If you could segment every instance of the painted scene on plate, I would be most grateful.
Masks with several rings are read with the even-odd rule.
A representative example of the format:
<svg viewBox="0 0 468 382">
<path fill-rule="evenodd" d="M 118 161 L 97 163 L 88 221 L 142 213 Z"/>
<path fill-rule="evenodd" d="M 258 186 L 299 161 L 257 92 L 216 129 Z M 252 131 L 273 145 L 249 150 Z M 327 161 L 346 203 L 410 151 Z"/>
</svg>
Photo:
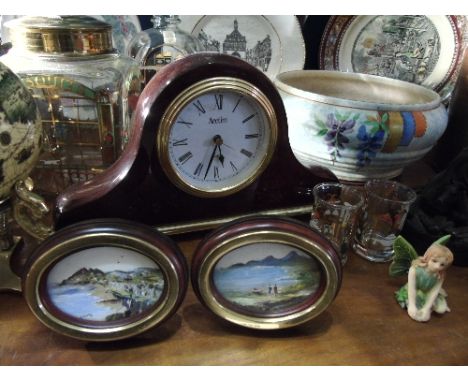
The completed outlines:
<svg viewBox="0 0 468 382">
<path fill-rule="evenodd" d="M 219 293 L 229 302 L 256 315 L 263 315 L 280 314 L 295 307 L 304 302 L 316 292 L 320 284 L 321 275 L 317 261 L 298 248 L 283 244 L 266 242 L 246 245 L 236 249 L 225 256 L 216 264 L 213 274 L 213 282 Z"/>
<path fill-rule="evenodd" d="M 149 258 L 134 251 L 122 248 L 110 247 L 99 247 L 80 251 L 64 258 L 53 267 L 47 276 L 47 292 L 54 306 L 68 315 L 78 319 L 102 322 L 110 322 L 130 318 L 149 310 L 155 306 L 162 294 L 165 283 L 163 273 L 157 264 Z"/>
</svg>

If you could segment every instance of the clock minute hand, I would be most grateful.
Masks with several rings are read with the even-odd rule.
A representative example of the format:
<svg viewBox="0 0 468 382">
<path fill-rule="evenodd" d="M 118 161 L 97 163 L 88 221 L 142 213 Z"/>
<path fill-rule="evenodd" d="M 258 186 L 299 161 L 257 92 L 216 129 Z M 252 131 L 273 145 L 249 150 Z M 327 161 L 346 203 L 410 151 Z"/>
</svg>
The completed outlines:
<svg viewBox="0 0 468 382">
<path fill-rule="evenodd" d="M 208 164 L 208 166 L 205 173 L 204 178 L 205 180 L 206 178 L 208 173 L 214 158 L 216 151 L 216 150 L 218 147 L 218 146 L 216 143 L 214 148 Z"/>
</svg>

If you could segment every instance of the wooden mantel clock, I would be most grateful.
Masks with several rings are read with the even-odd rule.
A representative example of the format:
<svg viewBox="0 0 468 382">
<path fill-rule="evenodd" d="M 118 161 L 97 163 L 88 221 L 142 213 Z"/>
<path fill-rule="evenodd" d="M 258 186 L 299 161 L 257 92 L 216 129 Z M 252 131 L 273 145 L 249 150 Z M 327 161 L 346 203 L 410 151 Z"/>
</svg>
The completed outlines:
<svg viewBox="0 0 468 382">
<path fill-rule="evenodd" d="M 198 53 L 179 60 L 161 69 L 146 86 L 140 97 L 132 121 L 132 133 L 128 146 L 117 162 L 102 174 L 87 182 L 69 189 L 56 200 L 56 229 L 87 219 L 98 218 L 121 218 L 134 220 L 154 226 L 167 228 L 165 232 L 180 232 L 194 230 L 198 227 L 209 228 L 224 219 L 261 212 L 284 214 L 299 212 L 307 203 L 300 191 L 317 183 L 317 178 L 297 162 L 289 146 L 286 115 L 281 98 L 272 82 L 260 71 L 244 61 L 228 55 L 208 53 Z"/>
</svg>

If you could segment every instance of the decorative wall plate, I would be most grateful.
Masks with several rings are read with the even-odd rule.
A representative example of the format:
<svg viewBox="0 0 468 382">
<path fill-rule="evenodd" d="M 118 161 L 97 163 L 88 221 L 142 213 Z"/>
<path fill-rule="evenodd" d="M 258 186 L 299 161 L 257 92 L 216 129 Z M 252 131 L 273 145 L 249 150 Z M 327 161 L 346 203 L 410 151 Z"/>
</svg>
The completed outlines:
<svg viewBox="0 0 468 382">
<path fill-rule="evenodd" d="M 340 260 L 333 246 L 328 240 L 305 224 L 298 221 L 282 218 L 255 217 L 236 221 L 221 227 L 208 236 L 200 243 L 193 256 L 191 275 L 193 288 L 201 302 L 216 315 L 235 324 L 249 328 L 266 330 L 286 328 L 301 324 L 317 316 L 329 306 L 339 291 L 342 277 Z"/>
<path fill-rule="evenodd" d="M 114 48 L 118 50 L 118 52 L 122 54 L 126 54 L 128 45 L 134 36 L 141 32 L 141 26 L 137 15 L 93 15 L 92 17 L 105 22 L 112 26 L 112 36 Z"/>
<path fill-rule="evenodd" d="M 141 333 L 161 323 L 172 315 L 180 304 L 186 292 L 188 273 L 185 259 L 175 244 L 169 239 L 150 227 L 136 223 L 122 220 L 93 220 L 79 223 L 61 230 L 44 241 L 34 252 L 28 265 L 23 280 L 23 291 L 28 305 L 37 318 L 48 327 L 62 334 L 83 340 L 96 341 L 106 341 L 127 338 Z"/>
<path fill-rule="evenodd" d="M 464 49 L 467 43 L 466 16 L 394 16 L 386 15 L 384 16 L 332 16 L 328 22 L 322 38 L 320 49 L 320 69 L 336 70 L 371 74 L 403 80 L 425 86 L 438 92 L 444 101 L 448 99 L 454 87 L 461 63 Z"/>
<path fill-rule="evenodd" d="M 197 37 L 201 42 L 205 50 L 233 55 L 243 59 L 255 66 L 273 79 L 280 72 L 304 68 L 305 59 L 305 45 L 298 19 L 294 16 L 275 16 L 231 15 L 219 16 L 207 15 L 203 16 L 180 16 L 181 21 L 180 28 Z"/>
<path fill-rule="evenodd" d="M 156 227 L 167 226 L 187 228 L 187 222 L 193 229 L 224 218 L 268 211 L 282 211 L 311 203 L 298 192 L 305 185 L 312 186 L 319 181 L 295 159 L 289 144 L 285 111 L 280 95 L 270 79 L 259 70 L 242 60 L 229 55 L 210 53 L 196 53 L 180 59 L 160 69 L 143 90 L 133 115 L 132 134 L 124 152 L 113 166 L 89 181 L 68 189 L 56 199 L 56 229 L 87 219 L 109 217 L 136 220 Z"/>
</svg>

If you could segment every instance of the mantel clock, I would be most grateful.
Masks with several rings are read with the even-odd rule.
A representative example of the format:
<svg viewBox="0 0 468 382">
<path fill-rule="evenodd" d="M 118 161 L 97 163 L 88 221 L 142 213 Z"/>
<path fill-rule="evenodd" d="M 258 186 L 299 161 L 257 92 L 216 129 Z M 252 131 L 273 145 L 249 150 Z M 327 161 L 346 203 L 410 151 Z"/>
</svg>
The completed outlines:
<svg viewBox="0 0 468 382">
<path fill-rule="evenodd" d="M 164 232 L 180 232 L 212 227 L 224 219 L 261 212 L 275 214 L 295 214 L 308 209 L 301 190 L 311 187 L 319 181 L 296 161 L 289 145 L 285 110 L 280 96 L 272 82 L 256 68 L 233 56 L 209 53 L 197 53 L 178 60 L 160 70 L 146 86 L 139 99 L 132 121 L 132 135 L 125 151 L 113 166 L 86 183 L 72 187 L 58 197 L 56 207 L 56 228 L 91 218 L 122 218 L 135 220 L 158 227 Z"/>
</svg>

